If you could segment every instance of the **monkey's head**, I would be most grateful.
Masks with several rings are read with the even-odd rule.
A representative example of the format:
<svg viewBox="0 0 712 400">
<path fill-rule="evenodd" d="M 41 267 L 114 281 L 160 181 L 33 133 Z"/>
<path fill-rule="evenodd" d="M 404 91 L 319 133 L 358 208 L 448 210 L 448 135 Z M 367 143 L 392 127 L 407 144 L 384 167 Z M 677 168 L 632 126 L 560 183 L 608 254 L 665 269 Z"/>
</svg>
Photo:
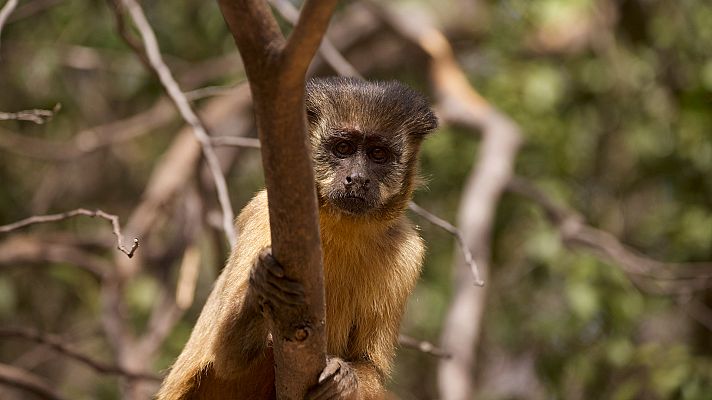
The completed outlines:
<svg viewBox="0 0 712 400">
<path fill-rule="evenodd" d="M 320 203 L 344 214 L 388 219 L 399 215 L 407 205 L 412 193 L 417 176 L 419 148 L 423 138 L 437 127 L 437 120 L 425 97 L 408 87 L 396 81 L 382 82 L 371 82 L 350 78 L 326 78 L 307 81 L 305 100 L 314 160 L 317 189 Z"/>
</svg>

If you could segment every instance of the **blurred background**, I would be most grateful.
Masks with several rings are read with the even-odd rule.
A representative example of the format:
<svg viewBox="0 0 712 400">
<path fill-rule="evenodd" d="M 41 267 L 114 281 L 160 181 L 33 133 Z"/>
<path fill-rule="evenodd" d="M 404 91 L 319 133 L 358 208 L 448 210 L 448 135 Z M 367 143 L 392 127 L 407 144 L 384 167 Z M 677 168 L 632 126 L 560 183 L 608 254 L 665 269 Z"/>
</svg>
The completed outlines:
<svg viewBox="0 0 712 400">
<path fill-rule="evenodd" d="M 468 244 L 488 273 L 483 290 L 468 284 L 484 312 L 458 321 L 478 333 L 462 336 L 469 342 L 466 399 L 712 399 L 712 2 L 705 0 L 416 0 L 368 5 L 354 1 L 340 2 L 327 37 L 358 73 L 369 79 L 400 79 L 426 93 L 438 105 L 443 96 L 432 76 L 433 61 L 380 7 L 385 6 L 407 25 L 437 29 L 445 35 L 471 92 L 477 90 L 485 105 L 513 122 L 522 143 L 511 166 L 520 186 L 502 181 L 484 243 Z M 181 350 L 228 252 L 215 189 L 196 142 L 142 58 L 141 41 L 128 16 L 112 2 L 87 0 L 20 0 L 5 21 L 0 38 L 0 145 L 0 226 L 29 217 L 83 208 L 99 209 L 119 217 L 126 247 L 138 236 L 141 244 L 132 260 L 117 250 L 109 221 L 81 216 L 0 233 L 0 399 L 50 398 L 87 399 L 147 398 L 156 389 L 159 377 Z M 213 136 L 256 136 L 245 78 L 236 48 L 215 2 L 175 0 L 142 2 L 166 62 Z M 454 359 L 401 346 L 390 388 L 402 399 L 450 399 L 437 372 L 463 355 L 440 338 L 454 326 L 446 321 L 457 298 L 461 252 L 452 235 L 413 213 L 429 248 L 421 280 L 411 298 L 400 331 L 411 338 L 432 343 Z M 426 181 L 414 200 L 429 211 L 460 226 L 468 209 L 464 188 L 483 157 L 483 131 L 445 120 L 443 128 L 424 143 L 421 169 Z M 259 149 L 220 146 L 218 151 L 236 212 L 263 186 Z M 31 109 L 55 110 L 51 119 L 39 124 L 8 114 Z M 569 236 L 563 222 L 576 221 L 595 231 L 597 240 Z M 334 69 L 317 56 L 312 69 L 314 75 L 334 75 Z M 289 18 L 279 17 L 286 33 L 290 30 Z"/>
</svg>

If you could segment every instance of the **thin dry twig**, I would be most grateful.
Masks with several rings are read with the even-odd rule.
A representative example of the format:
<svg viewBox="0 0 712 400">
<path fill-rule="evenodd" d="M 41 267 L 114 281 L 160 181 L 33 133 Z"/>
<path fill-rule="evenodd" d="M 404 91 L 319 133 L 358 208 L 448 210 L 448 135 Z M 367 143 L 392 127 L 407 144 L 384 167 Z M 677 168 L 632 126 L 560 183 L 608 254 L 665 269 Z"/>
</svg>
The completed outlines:
<svg viewBox="0 0 712 400">
<path fill-rule="evenodd" d="M 189 102 L 179 87 L 171 72 L 163 60 L 156 37 L 140 5 L 134 0 L 122 0 L 132 18 L 135 25 L 141 35 L 146 53 L 151 67 L 157 74 L 163 86 L 178 109 L 182 117 L 191 127 L 196 138 L 201 144 L 202 150 L 215 184 L 223 215 L 223 228 L 228 241 L 232 247 L 236 242 L 236 232 L 233 224 L 234 214 L 230 201 L 226 182 L 217 156 L 211 144 L 210 137 L 202 123 L 191 107 Z"/>
<path fill-rule="evenodd" d="M 40 398 L 50 400 L 64 400 L 65 398 L 60 393 L 56 392 L 54 388 L 40 377 L 25 370 L 9 365 L 0 363 L 0 384 L 4 384 L 21 389 L 34 394 Z"/>
<path fill-rule="evenodd" d="M 433 356 L 439 358 L 449 359 L 453 356 L 448 352 L 440 348 L 429 342 L 416 339 L 400 333 L 399 338 L 399 344 L 405 347 L 411 348 Z"/>
<path fill-rule="evenodd" d="M 210 138 L 213 146 L 230 146 L 250 148 L 258 149 L 261 148 L 261 144 L 258 138 L 252 138 L 233 136 L 215 136 Z"/>
<path fill-rule="evenodd" d="M 100 149 L 130 140 L 153 131 L 171 121 L 174 117 L 174 111 L 167 99 L 160 99 L 151 108 L 140 113 L 123 119 L 84 129 L 79 132 L 67 141 L 51 141 L 23 135 L 0 129 L 0 149 L 27 157 L 61 162 L 74 161 L 78 158 L 92 153 Z"/>
<path fill-rule="evenodd" d="M 246 83 L 237 83 L 239 84 L 227 85 L 217 85 L 204 87 L 189 91 L 184 93 L 185 97 L 190 101 L 194 101 L 209 97 L 223 95 L 227 95 L 232 93 L 239 87 Z"/>
<path fill-rule="evenodd" d="M 453 235 L 461 249 L 465 261 L 470 268 L 474 277 L 475 285 L 483 287 L 485 283 L 482 278 L 477 264 L 461 233 L 454 225 L 423 208 L 414 202 L 409 202 L 409 209 L 427 220 L 431 223 L 443 229 Z"/>
<path fill-rule="evenodd" d="M 43 124 L 50 121 L 61 108 L 61 104 L 57 103 L 51 110 L 41 109 L 22 110 L 17 112 L 0 112 L 0 121 L 5 120 L 14 120 L 34 122 L 36 124 Z M 0 30 L 2 23 L 2 16 L 0 12 Z"/>
<path fill-rule="evenodd" d="M 161 377 L 154 374 L 130 371 L 116 365 L 112 365 L 92 358 L 75 350 L 56 335 L 45 334 L 35 330 L 26 328 L 0 328 L 0 337 L 7 338 L 19 338 L 31 341 L 48 346 L 50 349 L 77 361 L 102 374 L 119 375 L 134 379 L 154 381 L 160 381 Z"/>
<path fill-rule="evenodd" d="M 42 223 L 61 221 L 69 218 L 81 215 L 92 217 L 99 217 L 107 220 L 112 223 L 113 233 L 117 239 L 117 249 L 124 253 L 131 259 L 139 245 L 139 239 L 135 238 L 130 250 L 123 246 L 123 236 L 121 232 L 118 216 L 110 214 L 98 209 L 93 211 L 81 208 L 66 212 L 57 214 L 34 216 L 9 224 L 0 226 L 0 233 L 6 233 L 31 225 Z"/>
</svg>

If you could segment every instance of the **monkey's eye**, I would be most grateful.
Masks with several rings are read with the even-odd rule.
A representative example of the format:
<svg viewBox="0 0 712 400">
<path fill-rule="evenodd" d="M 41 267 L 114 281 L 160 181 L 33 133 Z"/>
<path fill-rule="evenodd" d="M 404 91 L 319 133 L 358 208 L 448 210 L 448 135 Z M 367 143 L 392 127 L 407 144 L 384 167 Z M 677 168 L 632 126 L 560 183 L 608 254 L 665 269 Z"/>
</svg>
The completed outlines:
<svg viewBox="0 0 712 400">
<path fill-rule="evenodd" d="M 380 147 L 376 147 L 376 148 L 371 149 L 368 154 L 372 161 L 376 162 L 377 163 L 383 163 L 387 161 L 389 157 L 389 155 L 388 151 L 384 148 Z"/>
<path fill-rule="evenodd" d="M 339 157 L 346 157 L 351 155 L 355 153 L 356 148 L 351 142 L 344 140 L 337 142 L 333 149 L 334 153 Z"/>
</svg>

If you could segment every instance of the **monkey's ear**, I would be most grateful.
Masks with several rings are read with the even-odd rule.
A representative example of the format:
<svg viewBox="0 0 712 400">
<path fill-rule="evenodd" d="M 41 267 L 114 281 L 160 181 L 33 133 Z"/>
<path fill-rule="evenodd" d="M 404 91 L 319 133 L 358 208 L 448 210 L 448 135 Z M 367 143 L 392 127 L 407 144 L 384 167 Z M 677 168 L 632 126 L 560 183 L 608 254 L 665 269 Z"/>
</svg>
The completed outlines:
<svg viewBox="0 0 712 400">
<path fill-rule="evenodd" d="M 439 124 L 438 119 L 433 110 L 429 107 L 422 111 L 419 118 L 415 121 L 416 128 L 415 131 L 418 135 L 423 136 L 428 135 L 432 133 L 438 128 Z"/>
</svg>

